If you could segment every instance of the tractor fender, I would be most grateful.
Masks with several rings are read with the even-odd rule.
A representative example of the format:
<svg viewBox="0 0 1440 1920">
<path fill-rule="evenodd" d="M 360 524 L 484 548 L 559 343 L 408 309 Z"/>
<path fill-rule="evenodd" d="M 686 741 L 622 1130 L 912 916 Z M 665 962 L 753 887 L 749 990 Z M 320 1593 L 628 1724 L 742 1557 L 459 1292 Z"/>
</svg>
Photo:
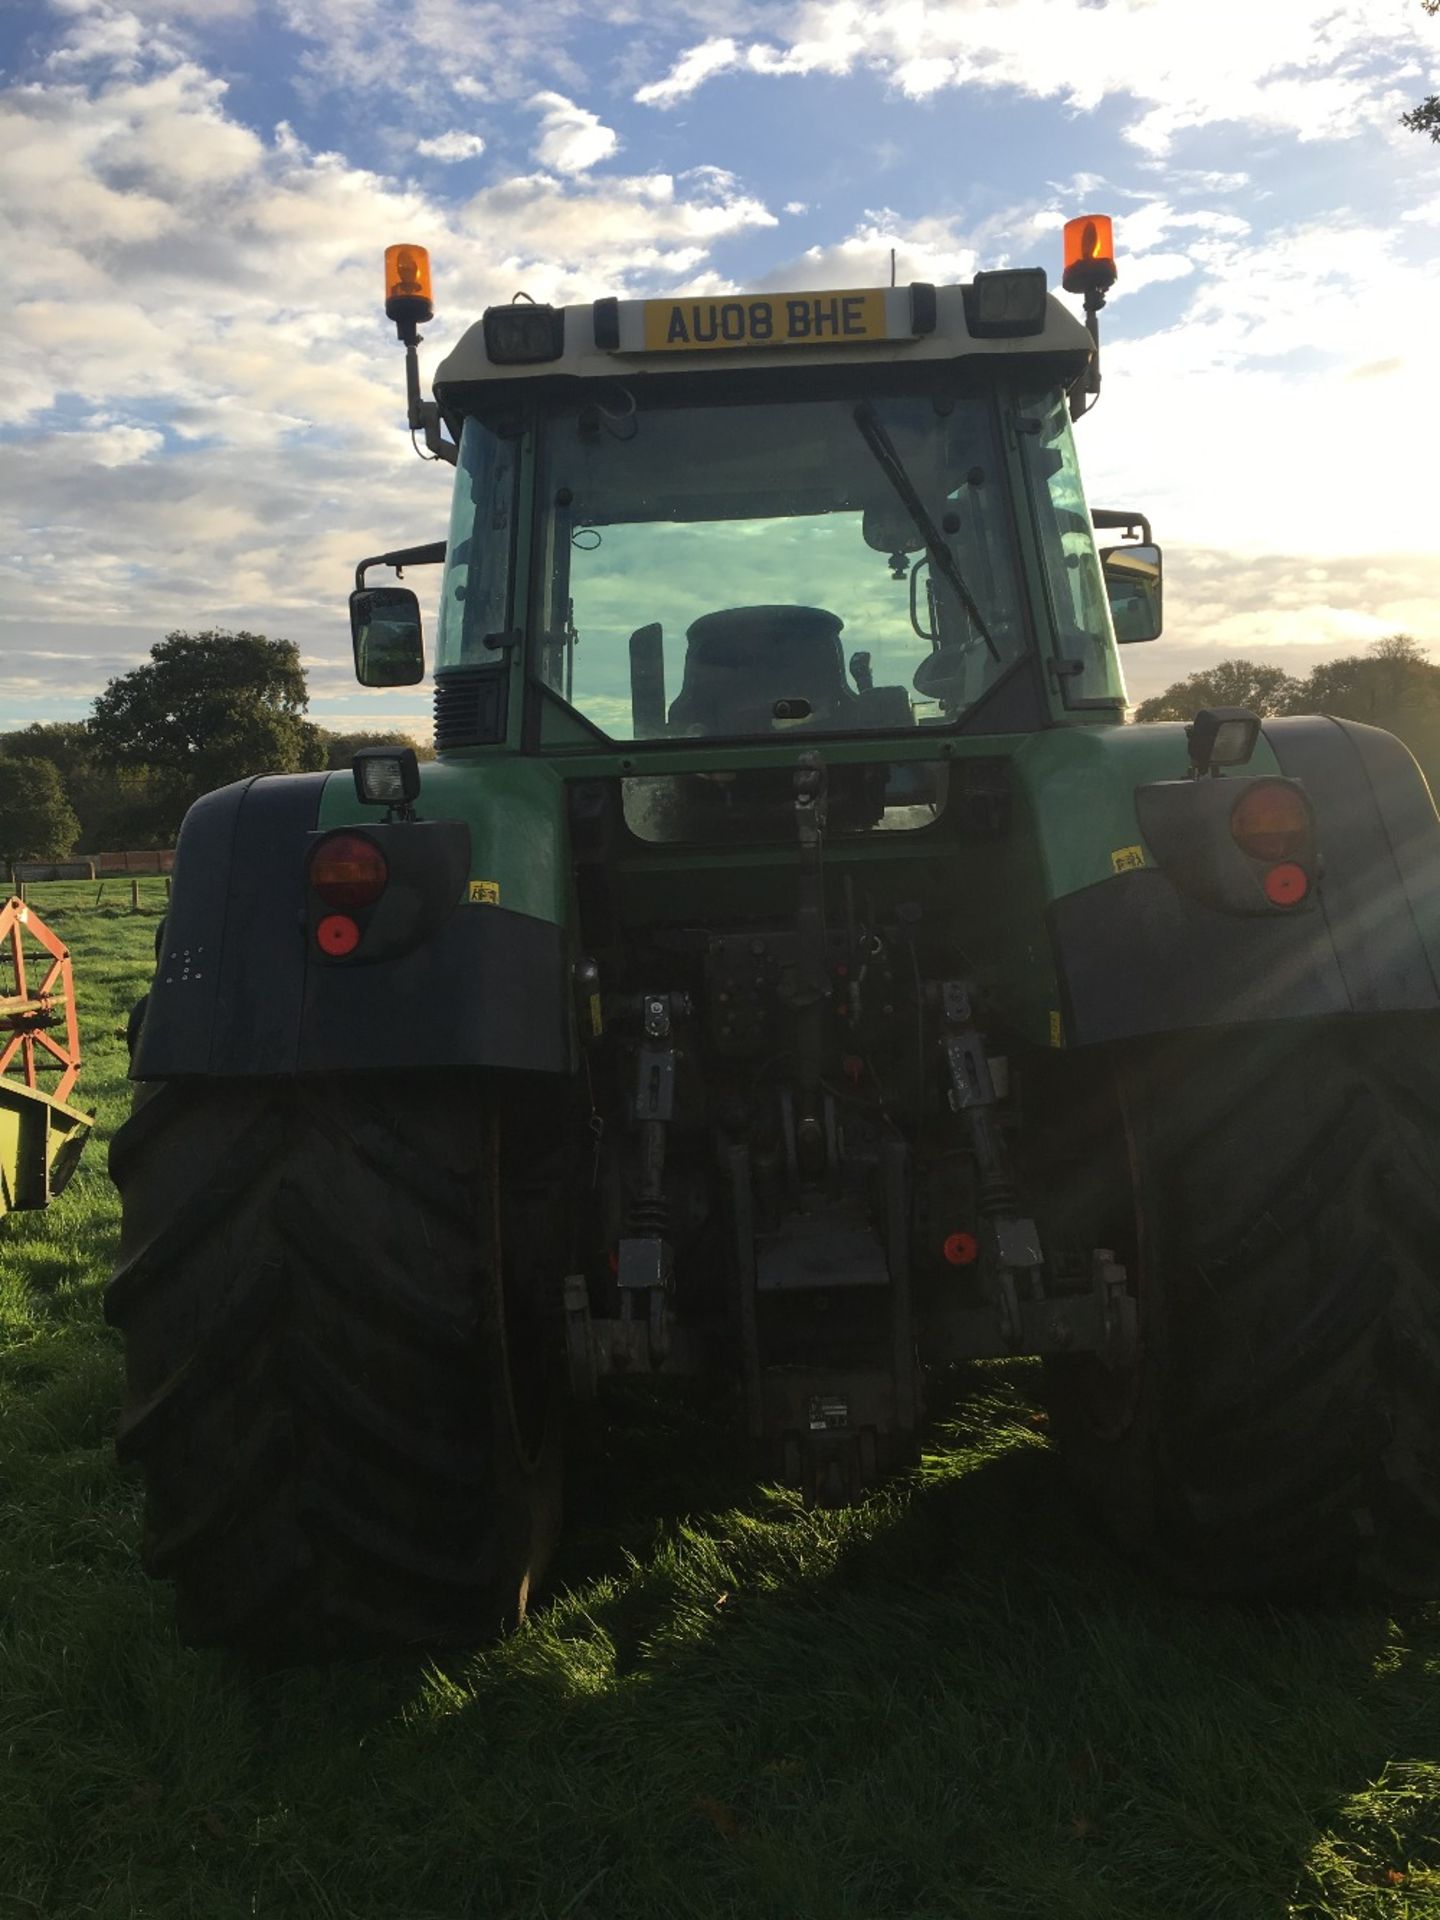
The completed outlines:
<svg viewBox="0 0 1440 1920">
<path fill-rule="evenodd" d="M 1127 871 L 1052 901 L 1048 914 L 1066 1044 L 1088 1044 L 1189 1028 L 1257 1021 L 1440 1008 L 1440 821 L 1424 777 L 1408 749 L 1390 733 L 1367 725 L 1317 716 L 1267 720 L 1263 735 L 1281 773 L 1302 783 L 1315 811 L 1319 884 L 1306 910 L 1259 915 L 1225 911 L 1187 894 L 1158 864 Z"/>
<path fill-rule="evenodd" d="M 563 1073 L 572 1071 L 575 1047 L 565 930 L 546 920 L 494 904 L 475 905 L 467 884 L 470 828 L 461 821 L 366 829 L 406 855 L 410 925 L 394 938 L 388 918 L 373 957 L 361 950 L 352 964 L 338 965 L 317 949 L 314 908 L 306 882 L 306 862 L 319 831 L 327 774 L 258 776 L 210 793 L 189 809 L 177 845 L 170 906 L 131 1071 L 138 1081 L 198 1076 L 274 1076 L 353 1070 L 484 1067 Z"/>
</svg>

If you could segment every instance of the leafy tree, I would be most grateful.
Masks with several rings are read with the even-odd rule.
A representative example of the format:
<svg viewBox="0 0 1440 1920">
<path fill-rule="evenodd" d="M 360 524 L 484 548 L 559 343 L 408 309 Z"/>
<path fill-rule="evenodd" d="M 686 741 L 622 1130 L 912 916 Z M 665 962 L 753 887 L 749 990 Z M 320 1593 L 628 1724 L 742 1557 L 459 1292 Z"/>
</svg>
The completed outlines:
<svg viewBox="0 0 1440 1920">
<path fill-rule="evenodd" d="M 0 754 L 10 757 L 44 759 L 54 764 L 67 786 L 74 776 L 91 769 L 95 761 L 95 746 L 88 724 L 82 720 L 50 723 L 35 722 L 24 728 L 0 737 Z"/>
<path fill-rule="evenodd" d="M 1413 131 L 1429 134 L 1432 141 L 1440 143 L 1440 95 L 1430 94 L 1413 109 L 1401 116 L 1401 124 Z M 1440 0 L 1420 0 L 1425 12 L 1432 15 L 1440 14 Z"/>
<path fill-rule="evenodd" d="M 77 777 L 70 790 L 81 824 L 80 852 L 138 850 L 173 846 L 176 833 L 174 783 L 166 776 L 148 767 L 114 767 Z"/>
<path fill-rule="evenodd" d="M 1395 634 L 1373 644 L 1365 653 L 1336 657 L 1318 664 L 1304 680 L 1294 679 L 1280 668 L 1244 660 L 1227 661 L 1178 683 L 1137 707 L 1136 720 L 1190 719 L 1203 706 L 1243 705 L 1265 717 L 1287 714 L 1321 714 L 1377 726 L 1395 734 L 1412 751 L 1435 791 L 1440 792 L 1440 669 L 1410 635 Z"/>
<path fill-rule="evenodd" d="M 1397 634 L 1372 644 L 1365 654 L 1343 656 L 1317 664 L 1303 684 L 1292 711 L 1317 712 L 1389 727 L 1397 716 L 1421 716 L 1429 710 L 1440 712 L 1440 666 L 1435 665 L 1410 635 Z"/>
<path fill-rule="evenodd" d="M 349 768 L 355 752 L 362 748 L 378 746 L 413 747 L 421 761 L 433 760 L 435 756 L 433 746 L 424 744 L 401 732 L 370 731 L 338 731 L 321 728 L 319 733 L 326 756 L 325 766 L 331 771 L 343 771 Z"/>
<path fill-rule="evenodd" d="M 1242 659 L 1219 662 L 1215 667 L 1194 674 L 1140 704 L 1135 713 L 1136 721 L 1177 720 L 1189 721 L 1201 707 L 1240 706 L 1264 716 L 1291 711 L 1301 683 L 1280 668 Z"/>
<path fill-rule="evenodd" d="M 55 765 L 49 760 L 0 756 L 0 862 L 8 867 L 27 859 L 61 859 L 71 852 L 80 828 Z"/>
<path fill-rule="evenodd" d="M 1292 711 L 1323 713 L 1384 728 L 1398 736 L 1413 753 L 1434 790 L 1440 793 L 1440 666 L 1432 662 L 1410 635 L 1396 634 L 1373 644 L 1365 654 L 1345 656 L 1318 664 L 1301 687 Z"/>
<path fill-rule="evenodd" d="M 162 817 L 167 838 L 176 831 L 188 805 L 205 792 L 252 774 L 320 769 L 326 760 L 318 729 L 304 717 L 309 702 L 305 676 L 295 644 L 246 631 L 209 630 L 196 634 L 173 632 L 152 648 L 149 662 L 112 680 L 98 698 L 89 727 L 100 759 L 116 767 L 151 768 L 163 791 Z"/>
<path fill-rule="evenodd" d="M 102 760 L 92 730 L 86 722 L 37 723 L 0 738 L 0 754 L 49 761 L 58 772 L 79 823 L 77 852 L 113 851 L 166 846 L 173 842 L 173 783 L 149 767 L 115 765 Z"/>
</svg>

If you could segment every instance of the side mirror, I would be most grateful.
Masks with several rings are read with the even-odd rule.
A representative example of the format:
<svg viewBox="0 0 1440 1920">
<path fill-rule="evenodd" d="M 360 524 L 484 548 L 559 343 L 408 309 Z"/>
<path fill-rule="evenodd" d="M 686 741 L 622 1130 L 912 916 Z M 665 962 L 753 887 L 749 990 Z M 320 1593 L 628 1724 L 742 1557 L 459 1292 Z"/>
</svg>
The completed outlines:
<svg viewBox="0 0 1440 1920">
<path fill-rule="evenodd" d="M 1155 640 L 1161 633 L 1163 624 L 1162 555 L 1159 547 L 1152 544 L 1134 544 L 1101 549 L 1100 558 L 1117 641 L 1122 644 Z"/>
<path fill-rule="evenodd" d="M 356 678 L 366 687 L 390 687 L 415 685 L 424 679 L 425 667 L 422 624 L 418 600 L 409 588 L 387 587 L 357 590 L 350 597 L 350 616 Z"/>
</svg>

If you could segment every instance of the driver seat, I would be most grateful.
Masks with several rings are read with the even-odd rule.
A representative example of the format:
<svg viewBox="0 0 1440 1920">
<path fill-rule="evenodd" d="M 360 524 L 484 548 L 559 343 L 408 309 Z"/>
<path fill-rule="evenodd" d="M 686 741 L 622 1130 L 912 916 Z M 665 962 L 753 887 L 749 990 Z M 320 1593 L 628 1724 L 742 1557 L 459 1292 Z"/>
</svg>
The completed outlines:
<svg viewBox="0 0 1440 1920">
<path fill-rule="evenodd" d="M 838 615 L 815 607 L 775 605 L 731 608 L 702 615 L 688 629 L 683 682 L 668 714 L 671 731 L 713 734 L 772 732 L 777 700 L 803 700 L 821 726 L 845 725 L 842 710 L 859 700 L 847 679 L 840 637 L 844 624 Z"/>
</svg>

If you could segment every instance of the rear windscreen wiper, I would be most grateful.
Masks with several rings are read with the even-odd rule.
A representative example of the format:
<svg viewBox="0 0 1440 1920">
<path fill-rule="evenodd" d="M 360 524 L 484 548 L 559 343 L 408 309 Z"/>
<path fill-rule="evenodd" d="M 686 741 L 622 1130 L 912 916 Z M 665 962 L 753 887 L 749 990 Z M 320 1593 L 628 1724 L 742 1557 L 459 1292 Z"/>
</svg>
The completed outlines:
<svg viewBox="0 0 1440 1920">
<path fill-rule="evenodd" d="M 923 538 L 930 561 L 950 585 L 983 640 L 993 660 L 999 662 L 1001 655 L 965 581 L 950 547 L 931 518 L 911 478 L 880 419 L 868 401 L 854 407 L 854 423 Z"/>
</svg>

